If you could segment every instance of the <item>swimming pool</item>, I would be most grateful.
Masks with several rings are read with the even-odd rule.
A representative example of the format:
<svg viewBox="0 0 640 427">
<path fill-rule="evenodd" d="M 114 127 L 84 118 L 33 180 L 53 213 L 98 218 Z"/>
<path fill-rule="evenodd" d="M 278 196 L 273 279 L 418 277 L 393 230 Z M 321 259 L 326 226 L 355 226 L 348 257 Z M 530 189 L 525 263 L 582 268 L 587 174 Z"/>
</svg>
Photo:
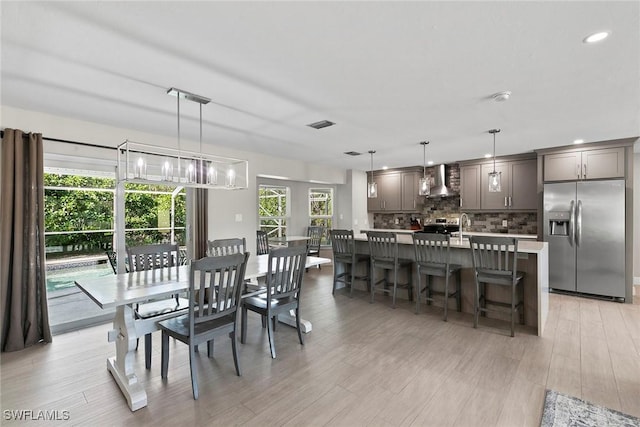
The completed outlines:
<svg viewBox="0 0 640 427">
<path fill-rule="evenodd" d="M 89 280 L 93 278 L 103 277 L 114 274 L 112 269 L 108 263 L 94 264 L 81 266 L 72 266 L 47 270 L 46 275 L 46 283 L 47 291 L 50 292 L 75 287 L 75 280 Z"/>
</svg>

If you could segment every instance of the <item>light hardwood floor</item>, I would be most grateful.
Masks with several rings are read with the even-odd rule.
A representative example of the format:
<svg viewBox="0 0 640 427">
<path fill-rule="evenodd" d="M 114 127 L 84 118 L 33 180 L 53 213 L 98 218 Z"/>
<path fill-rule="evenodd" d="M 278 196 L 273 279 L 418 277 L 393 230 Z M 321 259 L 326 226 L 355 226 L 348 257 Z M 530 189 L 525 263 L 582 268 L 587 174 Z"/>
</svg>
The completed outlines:
<svg viewBox="0 0 640 427">
<path fill-rule="evenodd" d="M 160 378 L 160 338 L 156 337 L 151 371 L 144 371 L 144 351 L 137 352 L 137 371 L 148 392 L 148 407 L 132 413 L 106 368 L 106 359 L 115 349 L 106 341 L 110 324 L 56 336 L 52 344 L 35 346 L 22 352 L 2 353 L 0 361 L 2 425 L 18 425 L 4 417 L 4 410 L 67 410 L 71 419 L 57 424 L 88 425 L 291 425 L 325 425 L 338 426 L 377 425 L 539 426 L 546 387 L 640 417 L 640 305 L 623 304 L 551 294 L 550 313 L 544 337 L 533 336 L 533 330 L 518 328 L 515 338 L 509 338 L 508 325 L 482 319 L 479 329 L 473 329 L 471 316 L 450 311 L 449 322 L 441 321 L 441 308 L 425 307 L 415 316 L 413 304 L 402 301 L 394 311 L 388 297 L 378 296 L 372 305 L 363 291 L 351 299 L 343 289 L 331 296 L 332 272 L 329 266 L 307 272 L 303 293 L 303 317 L 313 321 L 313 331 L 305 336 L 305 346 L 300 346 L 294 329 L 280 324 L 276 332 L 277 360 L 270 359 L 267 339 L 258 317 L 250 315 L 247 344 L 239 346 L 243 376 L 236 377 L 228 339 L 216 340 L 214 359 L 207 359 L 204 345 L 198 360 L 199 401 L 192 400 L 186 345 L 172 340 L 168 381 Z"/>
</svg>

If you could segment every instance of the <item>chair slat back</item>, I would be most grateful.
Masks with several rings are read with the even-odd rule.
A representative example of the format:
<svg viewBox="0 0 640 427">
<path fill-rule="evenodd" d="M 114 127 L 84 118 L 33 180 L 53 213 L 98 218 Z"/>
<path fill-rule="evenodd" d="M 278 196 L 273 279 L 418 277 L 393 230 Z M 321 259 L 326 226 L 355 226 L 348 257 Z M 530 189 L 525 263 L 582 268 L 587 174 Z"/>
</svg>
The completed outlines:
<svg viewBox="0 0 640 427">
<path fill-rule="evenodd" d="M 208 245 L 207 256 L 222 256 L 246 252 L 246 238 L 230 238 L 228 239 L 217 239 L 212 241 L 208 241 Z"/>
<path fill-rule="evenodd" d="M 249 252 L 202 258 L 191 263 L 190 276 L 189 311 L 190 329 L 199 323 L 234 314 L 237 310 L 244 284 L 245 270 Z"/>
<path fill-rule="evenodd" d="M 268 299 L 292 296 L 298 300 L 301 287 L 306 261 L 306 249 L 304 245 L 298 245 L 294 246 L 270 250 L 268 262 L 271 271 L 266 276 L 267 296 Z"/>
<path fill-rule="evenodd" d="M 129 271 L 144 271 L 158 268 L 171 267 L 177 264 L 179 257 L 179 248 L 177 244 L 152 244 L 130 247 L 126 248 L 128 259 Z"/>
<path fill-rule="evenodd" d="M 503 276 L 513 276 L 515 279 L 517 263 L 517 253 L 518 239 L 509 237 L 500 237 L 470 236 L 470 243 L 472 250 L 474 268 L 478 274 L 491 274 Z"/>
<path fill-rule="evenodd" d="M 418 232 L 412 234 L 414 246 L 416 263 L 417 262 L 424 265 L 445 266 L 449 264 L 450 256 L 449 248 L 450 244 L 450 236 L 446 234 L 426 233 Z"/>
<path fill-rule="evenodd" d="M 352 230 L 340 229 L 330 230 L 330 237 L 334 258 L 335 259 L 350 259 L 353 257 L 355 249 L 354 234 Z"/>
<path fill-rule="evenodd" d="M 265 231 L 259 230 L 257 230 L 257 254 L 259 255 L 268 254 L 270 249 L 268 239 L 268 235 Z"/>
<path fill-rule="evenodd" d="M 395 233 L 389 232 L 367 231 L 367 238 L 369 246 L 371 259 L 374 261 L 391 262 L 397 262 L 398 256 L 398 252 L 397 241 Z"/>
</svg>

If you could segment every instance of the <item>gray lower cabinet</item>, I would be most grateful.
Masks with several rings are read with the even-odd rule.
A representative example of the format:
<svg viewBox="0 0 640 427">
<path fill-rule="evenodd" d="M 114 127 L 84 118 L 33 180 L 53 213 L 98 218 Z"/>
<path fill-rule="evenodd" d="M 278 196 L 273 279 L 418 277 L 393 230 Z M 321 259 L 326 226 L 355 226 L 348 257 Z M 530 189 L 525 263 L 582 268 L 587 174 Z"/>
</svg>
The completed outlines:
<svg viewBox="0 0 640 427">
<path fill-rule="evenodd" d="M 616 178 L 621 178 L 625 176 L 625 154 L 624 147 L 595 149 L 548 154 L 544 155 L 544 182 Z"/>
</svg>

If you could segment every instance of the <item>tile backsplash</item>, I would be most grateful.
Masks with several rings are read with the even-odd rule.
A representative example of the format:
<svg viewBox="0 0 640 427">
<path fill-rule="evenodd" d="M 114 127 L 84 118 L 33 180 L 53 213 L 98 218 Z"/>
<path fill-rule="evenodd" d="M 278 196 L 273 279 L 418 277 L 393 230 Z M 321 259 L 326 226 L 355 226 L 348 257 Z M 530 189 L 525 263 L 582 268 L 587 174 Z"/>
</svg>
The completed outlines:
<svg viewBox="0 0 640 427">
<path fill-rule="evenodd" d="M 458 218 L 460 214 L 459 195 L 446 198 L 434 199 L 427 199 L 421 213 L 374 213 L 373 224 L 375 228 L 394 229 L 409 229 L 411 219 L 418 218 L 422 225 L 426 222 L 434 222 L 435 218 Z M 467 212 L 471 223 L 468 231 L 520 234 L 537 234 L 537 212 Z M 449 187 L 458 195 L 460 181 L 459 174 L 459 168 L 458 164 L 451 164 L 447 169 Z M 508 221 L 506 227 L 502 225 L 504 220 Z M 427 175 L 431 175 L 429 169 Z"/>
</svg>

